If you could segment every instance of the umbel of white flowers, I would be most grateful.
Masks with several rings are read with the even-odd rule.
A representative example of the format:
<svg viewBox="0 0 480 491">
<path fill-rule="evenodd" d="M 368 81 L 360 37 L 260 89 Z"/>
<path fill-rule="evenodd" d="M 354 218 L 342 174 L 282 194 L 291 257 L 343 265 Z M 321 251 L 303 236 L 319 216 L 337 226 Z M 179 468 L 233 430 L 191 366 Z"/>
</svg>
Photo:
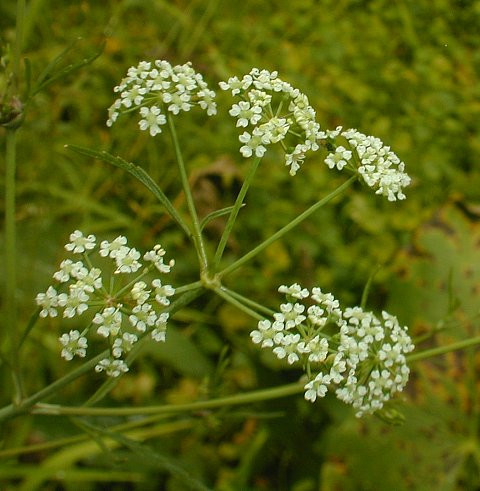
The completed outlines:
<svg viewBox="0 0 480 491">
<path fill-rule="evenodd" d="M 297 284 L 290 286 L 281 286 L 278 290 L 286 295 L 287 302 L 280 306 L 280 311 L 274 314 L 272 320 L 265 319 L 259 322 L 257 329 L 251 332 L 253 342 L 271 350 L 279 359 L 284 359 L 290 364 L 302 364 L 306 373 L 305 398 L 312 402 L 324 396 L 330 388 L 334 386 L 336 397 L 353 406 L 358 417 L 380 410 L 393 394 L 402 391 L 408 380 L 409 372 L 405 355 L 414 349 L 407 327 L 401 327 L 396 318 L 384 311 L 380 319 L 371 312 L 366 312 L 360 307 L 341 309 L 339 303 L 331 293 L 323 293 L 320 288 L 313 288 L 311 292 Z M 310 306 L 305 305 L 305 299 L 310 299 Z"/>
<path fill-rule="evenodd" d="M 244 158 L 262 158 L 270 145 L 280 144 L 285 155 L 285 164 L 288 168 L 290 175 L 294 176 L 303 164 L 307 154 L 327 149 L 328 154 L 324 161 L 329 168 L 358 174 L 366 185 L 390 201 L 406 199 L 403 189 L 412 181 L 405 171 L 405 165 L 394 152 L 378 138 L 365 135 L 353 129 L 343 131 L 341 126 L 334 130 L 320 131 L 320 125 L 316 120 L 316 112 L 310 104 L 307 96 L 278 77 L 278 72 L 255 68 L 241 78 L 235 76 L 219 83 L 221 89 L 230 92 L 238 101 L 231 106 L 229 114 L 236 119 L 236 126 L 244 131 L 238 136 L 241 143 L 240 152 Z M 153 62 L 142 61 L 135 67 L 130 67 L 125 78 L 113 90 L 120 95 L 109 109 L 108 126 L 112 126 L 120 114 L 138 110 L 140 115 L 139 128 L 153 137 L 160 133 L 168 118 L 198 106 L 212 116 L 217 113 L 216 94 L 209 88 L 202 75 L 196 72 L 190 63 L 173 66 L 166 60 L 157 60 Z"/>
<path fill-rule="evenodd" d="M 142 335 L 148 332 L 154 341 L 165 341 L 167 322 L 170 315 L 165 310 L 170 303 L 169 298 L 176 292 L 172 286 L 164 283 L 158 278 L 154 279 L 148 284 L 142 279 L 152 272 L 168 274 L 174 265 L 174 261 L 164 262 L 165 251 L 159 244 L 142 256 L 147 266 L 142 265 L 140 252 L 128 246 L 126 237 L 120 236 L 110 242 L 105 240 L 98 244 L 95 235 L 85 236 L 81 231 L 77 230 L 70 235 L 70 242 L 65 245 L 65 249 L 74 255 L 74 259 L 66 259 L 62 262 L 58 271 L 54 273 L 55 286 L 50 286 L 45 293 L 39 293 L 36 298 L 37 303 L 41 308 L 40 317 L 56 317 L 61 310 L 64 318 L 71 318 L 81 315 L 88 311 L 93 312 L 93 317 L 81 333 L 77 330 L 71 330 L 59 338 L 62 348 L 61 356 L 66 360 L 71 360 L 76 356 L 84 358 L 87 354 L 88 338 L 93 330 L 108 343 L 110 356 L 100 361 L 94 369 L 98 372 L 105 371 L 108 376 L 116 377 L 129 370 L 123 358 L 132 348 Z M 105 281 L 101 269 L 93 266 L 95 251 L 102 258 L 109 258 L 110 266 L 109 280 Z"/>
</svg>

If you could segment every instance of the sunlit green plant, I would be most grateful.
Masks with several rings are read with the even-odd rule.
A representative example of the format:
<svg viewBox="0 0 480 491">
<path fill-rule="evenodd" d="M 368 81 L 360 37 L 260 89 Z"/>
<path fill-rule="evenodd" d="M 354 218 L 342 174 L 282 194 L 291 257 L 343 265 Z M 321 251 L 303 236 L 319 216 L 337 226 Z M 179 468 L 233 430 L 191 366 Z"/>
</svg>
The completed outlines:
<svg viewBox="0 0 480 491">
<path fill-rule="evenodd" d="M 121 115 L 135 111 L 140 115 L 139 128 L 155 137 L 167 127 L 171 134 L 176 153 L 179 171 L 190 214 L 191 224 L 185 223 L 164 194 L 159 195 L 173 217 L 191 238 L 199 260 L 199 280 L 193 284 L 177 286 L 177 294 L 209 289 L 259 321 L 257 329 L 252 331 L 251 340 L 265 348 L 271 348 L 278 358 L 303 367 L 305 398 L 313 402 L 327 393 L 328 387 L 335 386 L 338 398 L 355 407 L 358 416 L 380 410 L 393 394 L 404 389 L 409 373 L 405 355 L 414 349 L 406 328 L 399 326 L 397 319 L 384 311 L 381 320 L 361 307 L 341 309 L 337 300 L 317 287 L 310 292 L 296 284 L 289 287 L 281 286 L 279 291 L 286 294 L 287 302 L 275 313 L 223 285 L 222 278 L 286 233 L 358 179 L 390 201 L 405 199 L 403 190 L 411 182 L 400 159 L 378 139 L 353 130 L 322 131 L 306 95 L 279 78 L 276 72 L 254 69 L 242 78 L 233 77 L 219 85 L 238 100 L 229 111 L 243 132 L 239 137 L 241 156 L 252 159 L 249 171 L 234 205 L 224 210 L 215 210 L 214 216 L 228 215 L 227 224 L 212 257 L 208 255 L 175 128 L 174 116 L 198 106 L 213 117 L 217 111 L 214 92 L 189 63 L 175 67 L 163 59 L 152 63 L 144 61 L 129 69 L 126 76 L 114 90 L 119 96 L 110 107 L 107 126 L 112 126 Z M 108 341 L 109 356 L 100 360 L 94 368 L 116 378 L 129 369 L 124 357 L 147 332 L 156 341 L 166 341 L 169 299 L 176 290 L 156 279 L 147 285 L 142 279 L 153 269 L 167 274 L 173 264 L 163 264 L 164 250 L 158 245 L 143 258 L 154 263 L 145 269 L 140 262 L 140 252 L 126 245 L 127 239 L 121 235 L 111 242 L 101 241 L 99 255 L 114 260 L 114 270 L 107 287 L 99 268 L 94 266 L 92 253 L 96 246 L 96 237 L 76 230 L 65 247 L 67 251 L 83 256 L 84 262 L 66 259 L 53 277 L 64 290 L 51 286 L 37 297 L 41 317 L 56 317 L 60 308 L 64 317 L 71 318 L 93 308 L 93 314 L 82 332 L 73 330 L 60 336 L 62 355 L 67 361 L 76 356 L 85 357 L 89 338 L 94 332 Z M 295 176 L 308 155 L 320 151 L 326 152 L 325 163 L 330 169 L 346 170 L 352 177 L 272 236 L 232 263 L 222 264 L 226 244 L 257 168 L 268 149 L 273 144 L 281 145 L 290 175 Z M 79 152 L 110 160 L 116 157 L 75 148 Z M 126 274 L 138 274 L 124 285 L 113 280 Z M 127 167 L 118 160 L 117 165 Z"/>
<path fill-rule="evenodd" d="M 108 111 L 107 126 L 111 126 L 123 115 L 134 112 L 139 114 L 139 128 L 157 139 L 166 129 L 170 134 L 190 219 L 186 219 L 143 168 L 108 153 L 70 145 L 76 153 L 107 162 L 123 169 L 142 183 L 153 193 L 190 241 L 198 259 L 198 278 L 191 283 L 172 286 L 156 276 L 170 273 L 175 260 L 164 261 L 165 251 L 159 244 L 143 255 L 136 249 L 128 246 L 124 236 L 102 241 L 79 230 L 73 231 L 65 248 L 74 258 L 64 259 L 53 277 L 55 283 L 37 296 L 38 311 L 25 330 L 25 338 L 39 319 L 46 317 L 80 317 L 84 322 L 83 330 L 73 329 L 59 335 L 59 350 L 66 362 L 78 357 L 85 360 L 69 374 L 29 397 L 23 395 L 20 372 L 16 366 L 14 380 L 18 382 L 15 403 L 0 409 L 1 419 L 28 411 L 46 414 L 156 414 L 170 411 L 168 406 L 141 408 L 80 408 L 43 404 L 41 400 L 92 369 L 105 373 L 114 379 L 126 373 L 146 342 L 168 342 L 167 322 L 171 313 L 180 310 L 206 291 L 212 292 L 250 316 L 258 325 L 252 326 L 251 340 L 288 363 L 304 370 L 298 383 L 171 409 L 175 411 L 256 401 L 303 392 L 306 400 L 314 402 L 333 389 L 339 399 L 353 406 L 357 416 L 376 413 L 393 423 L 399 416 L 384 406 L 395 393 L 402 391 L 409 379 L 409 362 L 478 343 L 476 338 L 442 348 L 411 354 L 414 347 L 407 328 L 401 326 L 395 316 L 385 312 L 378 316 L 365 309 L 368 289 L 363 292 L 361 306 L 343 308 L 332 294 L 325 292 L 318 286 L 309 290 L 295 283 L 278 287 L 286 299 L 277 312 L 225 286 L 224 278 L 242 266 L 358 181 L 370 190 L 392 202 L 406 198 L 404 191 L 411 181 L 404 164 L 381 140 L 352 129 L 322 130 L 307 96 L 278 77 L 278 73 L 254 68 L 241 78 L 233 77 L 219 84 L 221 89 L 230 92 L 234 100 L 229 112 L 242 132 L 239 136 L 241 155 L 250 161 L 242 186 L 233 205 L 213 212 L 199 220 L 176 128 L 175 116 L 197 107 L 214 117 L 217 111 L 216 94 L 190 64 L 174 66 L 163 59 L 152 62 L 143 61 L 129 69 L 126 76 L 114 90 L 119 95 Z M 224 254 L 230 236 L 262 159 L 272 144 L 280 146 L 285 156 L 284 164 L 292 177 L 300 171 L 305 161 L 319 154 L 328 169 L 348 173 L 345 182 L 291 220 L 265 240 L 240 256 L 226 260 Z M 203 229 L 207 222 L 225 216 L 225 227 L 216 244 L 207 244 Z M 107 348 L 91 358 L 86 353 L 103 338 Z M 106 382 L 92 400 L 99 400 L 113 385 Z"/>
</svg>

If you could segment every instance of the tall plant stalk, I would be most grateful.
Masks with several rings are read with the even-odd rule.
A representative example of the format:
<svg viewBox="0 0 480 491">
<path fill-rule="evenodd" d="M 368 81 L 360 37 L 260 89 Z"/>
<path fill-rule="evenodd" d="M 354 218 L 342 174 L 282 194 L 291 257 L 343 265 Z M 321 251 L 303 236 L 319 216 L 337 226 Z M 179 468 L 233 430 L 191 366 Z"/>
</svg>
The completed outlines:
<svg viewBox="0 0 480 491">
<path fill-rule="evenodd" d="M 19 335 L 17 327 L 17 311 L 16 292 L 17 288 L 16 267 L 16 178 L 17 152 L 17 135 L 18 127 L 15 123 L 6 128 L 5 145 L 5 290 L 5 302 L 6 306 L 5 321 L 9 338 L 9 360 L 14 387 L 13 398 L 13 404 L 19 404 L 23 397 L 23 386 L 21 378 L 18 353 L 19 349 Z M 25 14 L 25 0 L 17 0 L 16 34 L 14 47 L 11 80 L 10 92 L 3 97 L 4 103 L 10 105 L 13 100 L 18 99 L 22 47 L 23 49 L 23 37 Z"/>
</svg>

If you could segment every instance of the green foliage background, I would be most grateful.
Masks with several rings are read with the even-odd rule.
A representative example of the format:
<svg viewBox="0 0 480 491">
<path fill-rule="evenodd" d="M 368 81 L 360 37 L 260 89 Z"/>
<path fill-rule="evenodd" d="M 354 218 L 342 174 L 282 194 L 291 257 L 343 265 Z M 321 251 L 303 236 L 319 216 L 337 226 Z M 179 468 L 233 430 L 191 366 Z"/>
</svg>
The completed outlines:
<svg viewBox="0 0 480 491">
<path fill-rule="evenodd" d="M 183 205 L 170 141 L 164 134 L 154 139 L 138 131 L 134 119 L 123 118 L 110 130 L 105 127 L 106 109 L 114 99 L 112 88 L 138 60 L 164 58 L 176 65 L 190 60 L 212 86 L 232 75 L 242 75 L 254 67 L 270 69 L 308 95 L 323 128 L 350 127 L 379 137 L 401 157 L 413 179 L 406 201 L 393 204 L 358 187 L 314 215 L 308 222 L 227 280 L 229 285 L 274 309 L 279 304 L 277 286 L 297 282 L 331 291 L 346 305 L 358 304 L 366 281 L 377 265 L 383 265 L 373 282 L 369 305 L 374 309 L 389 309 L 418 336 L 437 330 L 420 348 L 478 335 L 480 240 L 480 2 L 472 0 L 300 0 L 296 1 L 156 0 L 79 1 L 33 0 L 29 1 L 24 54 L 30 60 L 34 77 L 76 38 L 81 38 L 62 62 L 65 66 L 101 52 L 97 60 L 47 87 L 34 98 L 19 134 L 17 210 L 20 325 L 25 325 L 35 308 L 33 298 L 48 286 L 69 233 L 76 228 L 103 236 L 125 233 L 132 244 L 145 250 L 158 240 L 177 261 L 176 282 L 195 281 L 196 259 L 181 234 L 165 216 L 156 200 L 120 170 L 74 154 L 63 147 L 68 143 L 102 149 L 142 165 L 176 204 Z M 399 406 L 406 416 L 406 424 L 392 429 L 376 418 L 356 421 L 349 409 L 329 397 L 313 405 L 295 397 L 250 406 L 165 419 L 152 427 L 143 445 L 119 440 L 110 450 L 100 444 L 103 428 L 122 422 L 26 416 L 7 423 L 2 434 L 3 449 L 53 441 L 88 430 L 93 439 L 16 457 L 5 455 L 0 466 L 2 490 L 180 490 L 191 489 L 248 490 L 477 490 L 480 484 L 478 353 L 473 350 L 415 365 L 406 403 Z M 176 316 L 168 335 L 168 342 L 145 353 L 102 403 L 120 406 L 186 402 L 294 381 L 299 377 L 250 345 L 249 333 L 255 323 L 218 299 L 205 297 Z M 341 174 L 328 170 L 319 157 L 311 157 L 293 180 L 276 153 L 267 153 L 229 245 L 230 257 L 241 255 L 345 180 Z M 219 93 L 219 115 L 206 121 L 202 114 L 181 114 L 178 125 L 200 214 L 231 205 L 245 169 L 226 94 Z M 32 332 L 23 354 L 31 392 L 37 390 L 69 370 L 59 356 L 57 337 L 74 324 L 43 320 Z M 93 373 L 66 389 L 55 403 L 82 404 L 103 381 Z M 14 39 L 16 1 L 0 2 L 0 38 L 4 50 Z M 208 226 L 207 234 L 214 242 L 222 228 L 221 219 Z M 7 373 L 3 375 L 2 405 L 10 403 Z"/>
</svg>

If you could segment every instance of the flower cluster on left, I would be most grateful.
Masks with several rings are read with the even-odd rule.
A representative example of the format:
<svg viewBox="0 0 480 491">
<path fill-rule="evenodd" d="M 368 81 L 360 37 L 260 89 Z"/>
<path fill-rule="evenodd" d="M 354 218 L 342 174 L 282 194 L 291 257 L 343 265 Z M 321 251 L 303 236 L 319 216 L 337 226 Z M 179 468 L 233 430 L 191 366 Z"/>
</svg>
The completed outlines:
<svg viewBox="0 0 480 491">
<path fill-rule="evenodd" d="M 157 60 L 153 62 L 142 61 L 135 67 L 130 67 L 127 72 L 127 76 L 114 88 L 115 92 L 120 94 L 109 109 L 109 117 L 107 121 L 107 126 L 112 126 L 120 114 L 138 109 L 141 117 L 139 124 L 141 130 L 148 131 L 152 137 L 162 132 L 161 126 L 167 123 L 167 112 L 176 115 L 181 111 L 189 111 L 193 106 L 198 105 L 210 115 L 216 115 L 215 92 L 209 88 L 202 75 L 194 70 L 190 62 L 183 65 L 172 66 L 167 60 Z"/>
<path fill-rule="evenodd" d="M 37 303 L 41 308 L 40 317 L 56 317 L 61 310 L 64 318 L 73 318 L 91 310 L 92 314 L 83 331 L 71 330 L 59 338 L 62 348 L 61 356 L 67 360 L 71 360 L 76 356 L 85 357 L 88 346 L 88 336 L 92 330 L 107 341 L 110 354 L 96 365 L 95 370 L 116 377 L 128 370 L 128 366 L 123 358 L 140 338 L 148 333 L 154 341 L 165 341 L 167 323 L 169 316 L 167 309 L 170 304 L 169 297 L 175 294 L 175 289 L 158 278 L 151 280 L 147 283 L 146 278 L 152 272 L 168 274 L 174 265 L 174 260 L 165 262 L 165 251 L 159 244 L 143 255 L 144 265 L 140 262 L 142 254 L 134 248 L 128 246 L 126 237 L 120 236 L 110 242 L 106 240 L 99 243 L 94 235 L 85 235 L 77 229 L 70 236 L 70 240 L 64 248 L 73 255 L 75 259 L 65 259 L 60 265 L 60 269 L 52 275 L 57 285 L 49 287 L 45 293 L 39 293 L 36 298 Z M 109 280 L 104 280 L 101 269 L 93 266 L 94 252 L 100 262 L 104 257 L 105 269 L 109 270 Z"/>
</svg>

